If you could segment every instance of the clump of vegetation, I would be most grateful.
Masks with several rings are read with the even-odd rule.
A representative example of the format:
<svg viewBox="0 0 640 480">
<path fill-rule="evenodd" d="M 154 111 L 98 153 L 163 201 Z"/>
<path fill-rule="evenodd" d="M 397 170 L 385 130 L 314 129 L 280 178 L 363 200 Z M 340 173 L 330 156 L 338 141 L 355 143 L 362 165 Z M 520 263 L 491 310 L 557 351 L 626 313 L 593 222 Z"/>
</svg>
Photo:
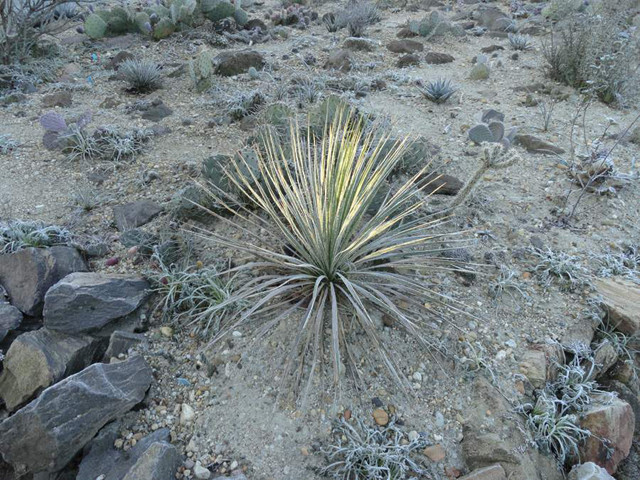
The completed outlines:
<svg viewBox="0 0 640 480">
<path fill-rule="evenodd" d="M 410 21 L 408 25 L 410 31 L 422 37 L 429 39 L 446 35 L 460 36 L 464 35 L 464 31 L 461 26 L 451 23 L 440 13 L 434 10 L 431 14 L 420 21 Z"/>
<path fill-rule="evenodd" d="M 35 53 L 43 36 L 56 34 L 68 28 L 68 23 L 65 19 L 73 17 L 78 13 L 75 7 L 80 4 L 89 3 L 85 0 L 5 0 L 0 6 L 0 63 L 7 65 L 24 62 L 27 58 Z"/>
<path fill-rule="evenodd" d="M 595 379 L 596 366 L 591 349 L 587 345 L 577 344 L 563 347 L 572 358 L 566 365 L 557 365 L 558 375 L 555 381 L 547 383 L 543 389 L 537 392 L 536 404 L 523 404 L 516 409 L 525 416 L 527 424 L 533 434 L 534 440 L 540 449 L 555 456 L 559 465 L 564 465 L 569 458 L 578 457 L 579 447 L 587 438 L 594 436 L 592 432 L 579 426 L 579 414 L 594 402 L 609 402 L 615 395 L 602 390 Z M 606 439 L 599 439 L 606 445 Z"/>
<path fill-rule="evenodd" d="M 534 265 L 533 270 L 537 275 L 541 284 L 548 287 L 554 282 L 558 282 L 561 287 L 571 291 L 578 287 L 583 286 L 588 283 L 589 277 L 588 271 L 582 264 L 580 260 L 577 256 L 558 251 L 554 251 L 549 248 L 543 250 L 533 247 L 529 249 L 530 254 L 535 258 L 537 263 Z"/>
<path fill-rule="evenodd" d="M 624 248 L 619 252 L 609 252 L 593 257 L 597 264 L 596 276 L 607 278 L 617 276 L 621 276 L 640 284 L 640 252 L 637 246 L 629 246 Z"/>
<path fill-rule="evenodd" d="M 430 81 L 426 86 L 420 88 L 420 92 L 428 99 L 433 102 L 439 104 L 444 103 L 457 91 L 456 87 L 452 85 L 451 80 L 447 79 L 439 79 L 434 81 Z"/>
<path fill-rule="evenodd" d="M 72 236 L 68 230 L 62 227 L 49 225 L 36 221 L 30 221 L 12 220 L 10 221 L 0 221 L 0 254 L 7 254 L 12 253 L 24 248 L 33 247 L 41 248 L 58 245 L 65 245 L 71 242 Z"/>
<path fill-rule="evenodd" d="M 638 92 L 637 74 L 638 70 L 638 39 L 634 31 L 629 26 L 626 19 L 631 8 L 630 2 L 625 0 L 613 5 L 598 4 L 585 9 L 568 11 L 556 24 L 552 33 L 543 44 L 543 52 L 547 65 L 549 76 L 553 79 L 579 89 L 594 93 L 605 103 L 622 102 L 635 98 Z"/>
<path fill-rule="evenodd" d="M 204 266 L 201 261 L 191 265 L 172 264 L 167 265 L 159 254 L 155 253 L 151 258 L 157 269 L 148 274 L 154 286 L 154 291 L 161 296 L 160 305 L 164 321 L 174 321 L 187 327 L 191 327 L 197 333 L 203 336 L 209 336 L 217 334 L 225 317 L 236 308 L 228 302 L 232 295 L 234 287 L 234 281 L 214 267 L 210 266 Z"/>
<path fill-rule="evenodd" d="M 238 266 L 233 271 L 252 273 L 254 278 L 238 288 L 226 303 L 245 301 L 251 305 L 223 327 L 217 339 L 240 327 L 250 327 L 253 321 L 267 314 L 276 315 L 269 325 L 272 329 L 281 322 L 295 321 L 282 379 L 299 394 L 303 377 L 307 377 L 305 392 L 309 390 L 315 377 L 322 369 L 325 341 L 330 351 L 336 395 L 342 375 L 349 372 L 357 381 L 359 368 L 354 363 L 352 344 L 365 340 L 374 348 L 397 382 L 409 388 L 408 382 L 399 372 L 393 357 L 382 344 L 372 316 L 374 309 L 388 314 L 404 329 L 427 348 L 430 344 L 423 331 L 428 326 L 415 315 L 425 308 L 431 313 L 443 298 L 424 284 L 417 272 L 426 274 L 454 269 L 458 264 L 456 260 L 439 256 L 443 234 L 434 232 L 442 220 L 414 215 L 424 202 L 416 185 L 420 172 L 391 194 L 386 182 L 402 158 L 406 143 L 400 140 L 388 148 L 389 135 L 365 130 L 364 119 L 351 110 L 339 109 L 322 116 L 325 126 L 317 135 L 311 125 L 301 130 L 294 120 L 290 126 L 290 144 L 286 153 L 270 129 L 263 143 L 265 151 L 254 159 L 263 182 L 258 181 L 253 168 L 241 157 L 232 159 L 227 169 L 231 183 L 259 210 L 235 211 L 221 192 L 209 192 L 237 216 L 229 218 L 213 213 L 216 217 L 242 232 L 250 240 L 237 241 L 213 231 L 195 230 L 198 234 L 222 246 L 256 257 L 255 261 Z M 261 227 L 259 236 L 242 226 L 246 221 Z M 375 201 L 380 205 L 370 217 L 366 214 Z M 354 334 L 361 329 L 365 336 Z"/>
<path fill-rule="evenodd" d="M 156 90 L 162 86 L 162 75 L 161 68 L 155 63 L 148 60 L 141 60 L 131 59 L 123 62 L 120 66 L 118 71 L 129 85 L 129 90 L 133 92 L 142 93 L 147 93 Z"/>
<path fill-rule="evenodd" d="M 501 265 L 499 274 L 496 279 L 489 284 L 489 293 L 493 298 L 497 299 L 506 293 L 513 298 L 515 293 L 519 294 L 523 298 L 529 298 L 524 286 L 519 282 L 520 275 L 518 271 L 508 267 L 509 266 Z"/>
<path fill-rule="evenodd" d="M 373 427 L 366 425 L 360 418 L 352 422 L 341 419 L 334 423 L 333 432 L 336 444 L 332 445 L 324 452 L 327 456 L 330 464 L 323 469 L 324 473 L 333 479 L 368 480 L 402 480 L 414 476 L 429 473 L 416 462 L 412 457 L 416 452 L 425 448 L 428 444 L 425 438 L 419 435 L 412 439 L 405 433 L 392 421 L 385 427 Z"/>
<path fill-rule="evenodd" d="M 18 148 L 19 144 L 8 135 L 0 135 L 0 154 L 5 155 L 13 151 Z"/>
<path fill-rule="evenodd" d="M 510 34 L 508 35 L 508 39 L 511 47 L 515 50 L 520 51 L 524 51 L 528 50 L 532 48 L 530 36 L 529 38 L 527 35 L 515 34 Z"/>
<path fill-rule="evenodd" d="M 88 132 L 85 127 L 90 123 L 92 116 L 90 112 L 86 112 L 73 122 L 67 123 L 64 117 L 55 112 L 48 112 L 41 116 L 40 122 L 45 131 L 43 138 L 43 143 L 46 148 L 52 150 L 59 150 L 66 154 L 69 161 L 81 160 L 86 161 L 105 160 L 117 162 L 134 159 L 143 149 L 144 145 L 152 135 L 147 130 L 139 129 L 123 132 L 113 127 L 105 126 L 99 127 L 92 133 Z"/>
<path fill-rule="evenodd" d="M 230 118 L 235 121 L 238 121 L 247 116 L 257 113 L 266 102 L 266 96 L 259 90 L 256 90 L 248 92 L 239 92 L 227 100 L 226 111 Z"/>
</svg>

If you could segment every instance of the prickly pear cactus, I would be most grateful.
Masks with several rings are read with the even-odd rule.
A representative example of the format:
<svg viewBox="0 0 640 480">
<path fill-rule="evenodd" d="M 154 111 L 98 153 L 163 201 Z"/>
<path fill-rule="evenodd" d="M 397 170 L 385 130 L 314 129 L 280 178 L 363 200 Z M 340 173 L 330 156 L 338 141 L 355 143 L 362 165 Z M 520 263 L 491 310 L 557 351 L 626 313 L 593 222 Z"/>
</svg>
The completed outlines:
<svg viewBox="0 0 640 480">
<path fill-rule="evenodd" d="M 155 40 L 159 40 L 165 38 L 169 36 L 176 31 L 176 26 L 174 22 L 169 18 L 163 18 L 158 21 L 153 28 L 152 36 Z"/>
<path fill-rule="evenodd" d="M 245 11 L 239 8 L 234 11 L 234 15 L 233 16 L 238 26 L 243 26 L 247 24 L 249 19 L 248 15 Z"/>
<path fill-rule="evenodd" d="M 225 18 L 234 16 L 236 9 L 231 3 L 225 0 L 201 0 L 201 9 L 204 16 L 213 22 L 217 22 Z"/>
<path fill-rule="evenodd" d="M 97 14 L 93 13 L 87 17 L 84 23 L 84 31 L 90 38 L 95 39 L 99 39 L 104 37 L 106 33 L 107 29 L 107 24 L 102 17 Z"/>
<path fill-rule="evenodd" d="M 197 92 L 202 92 L 211 88 L 212 77 L 213 73 L 213 54 L 208 50 L 203 50 L 197 55 L 195 59 L 190 62 L 190 74 Z"/>
</svg>

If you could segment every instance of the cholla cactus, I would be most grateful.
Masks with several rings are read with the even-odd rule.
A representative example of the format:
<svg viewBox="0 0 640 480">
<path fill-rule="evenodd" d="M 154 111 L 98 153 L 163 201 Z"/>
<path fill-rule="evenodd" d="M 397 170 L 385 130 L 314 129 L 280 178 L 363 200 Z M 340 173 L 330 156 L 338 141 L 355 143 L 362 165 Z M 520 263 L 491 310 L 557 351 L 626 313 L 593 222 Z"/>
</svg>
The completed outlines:
<svg viewBox="0 0 640 480">
<path fill-rule="evenodd" d="M 451 204 L 446 211 L 449 212 L 455 209 L 462 203 L 475 187 L 482 176 L 490 169 L 494 170 L 506 168 L 513 165 L 521 160 L 520 155 L 515 150 L 509 149 L 504 144 L 486 142 L 482 144 L 483 150 L 482 164 L 471 178 L 459 192 Z"/>
</svg>

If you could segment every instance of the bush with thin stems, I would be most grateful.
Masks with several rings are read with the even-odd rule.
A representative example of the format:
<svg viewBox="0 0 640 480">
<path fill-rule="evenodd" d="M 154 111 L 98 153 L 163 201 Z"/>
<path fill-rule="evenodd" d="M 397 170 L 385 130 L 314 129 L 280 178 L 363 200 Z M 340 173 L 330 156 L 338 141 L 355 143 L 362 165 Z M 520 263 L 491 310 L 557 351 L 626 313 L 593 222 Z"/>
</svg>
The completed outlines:
<svg viewBox="0 0 640 480">
<path fill-rule="evenodd" d="M 62 227 L 51 225 L 47 225 L 38 221 L 31 221 L 12 220 L 4 222 L 0 222 L 0 254 L 7 254 L 15 252 L 24 248 L 33 247 L 41 248 L 58 245 L 64 245 L 72 242 L 72 235 L 68 230 Z"/>
<path fill-rule="evenodd" d="M 224 304 L 241 301 L 248 304 L 212 341 L 217 341 L 233 330 L 262 323 L 259 338 L 282 322 L 287 322 L 291 336 L 282 379 L 292 390 L 295 397 L 306 397 L 316 376 L 321 377 L 326 348 L 330 353 L 334 389 L 337 396 L 343 372 L 350 373 L 356 381 L 361 379 L 353 344 L 364 340 L 388 369 L 393 380 L 410 389 L 409 381 L 400 373 L 393 355 L 383 344 L 374 321 L 374 309 L 386 314 L 425 348 L 432 346 L 425 332 L 427 325 L 420 313 L 437 313 L 446 296 L 427 286 L 420 274 L 433 275 L 439 272 L 463 269 L 455 260 L 441 256 L 443 240 L 452 236 L 439 231 L 444 219 L 419 214 L 425 199 L 417 185 L 422 171 L 389 194 L 387 180 L 401 160 L 407 141 L 399 141 L 390 149 L 389 134 L 366 129 L 363 118 L 348 109 L 339 109 L 318 136 L 309 123 L 303 130 L 293 120 L 290 125 L 290 143 L 286 151 L 272 133 L 265 133 L 265 153 L 258 152 L 257 168 L 252 168 L 240 157 L 234 159 L 226 171 L 235 188 L 256 210 L 246 207 L 237 212 L 222 191 L 209 189 L 210 194 L 237 216 L 229 218 L 211 211 L 219 220 L 239 229 L 247 240 L 238 241 L 215 231 L 195 228 L 195 233 L 219 245 L 248 255 L 256 259 L 231 269 L 234 273 L 253 275 Z M 463 311 L 453 300 L 447 298 L 447 308 Z M 380 206 L 371 214 L 366 213 L 378 201 Z"/>
</svg>

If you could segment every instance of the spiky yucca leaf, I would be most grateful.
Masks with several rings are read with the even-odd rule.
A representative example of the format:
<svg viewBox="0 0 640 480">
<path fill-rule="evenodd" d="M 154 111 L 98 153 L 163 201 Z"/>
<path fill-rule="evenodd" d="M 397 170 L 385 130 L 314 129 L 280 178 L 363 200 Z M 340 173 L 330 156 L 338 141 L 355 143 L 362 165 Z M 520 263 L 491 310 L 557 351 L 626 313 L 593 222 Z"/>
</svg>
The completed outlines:
<svg viewBox="0 0 640 480">
<path fill-rule="evenodd" d="M 226 173 L 241 195 L 258 207 L 258 213 L 247 208 L 238 213 L 252 228 L 241 227 L 237 217 L 228 218 L 210 213 L 241 230 L 250 241 L 240 242 L 212 231 L 200 230 L 196 232 L 218 244 L 254 256 L 254 261 L 235 268 L 235 273 L 247 272 L 253 275 L 228 301 L 250 305 L 219 332 L 214 342 L 233 330 L 254 322 L 262 322 L 266 331 L 282 321 L 295 323 L 292 327 L 290 351 L 283 378 L 290 381 L 296 395 L 300 393 L 303 377 L 307 377 L 305 392 L 309 390 L 315 374 L 320 370 L 325 348 L 329 345 L 333 367 L 333 380 L 337 393 L 342 370 L 349 366 L 349 372 L 358 378 L 357 361 L 350 345 L 362 338 L 356 331 L 365 331 L 364 336 L 386 365 L 395 380 L 406 387 L 406 379 L 399 374 L 393 357 L 382 344 L 373 316 L 373 309 L 386 314 L 424 346 L 431 346 L 425 332 L 425 323 L 418 312 L 432 309 L 433 304 L 448 299 L 427 287 L 418 275 L 456 269 L 455 261 L 442 255 L 442 241 L 450 235 L 437 233 L 436 228 L 443 223 L 442 219 L 420 218 L 419 210 L 424 200 L 416 183 L 422 172 L 385 197 L 375 215 L 366 214 L 370 207 L 388 187 L 386 181 L 402 157 L 407 141 L 399 141 L 389 150 L 389 135 L 366 132 L 362 119 L 350 111 L 339 110 L 318 137 L 310 127 L 301 130 L 294 121 L 290 126 L 291 146 L 285 152 L 276 138 L 267 134 L 264 155 L 258 157 L 258 174 L 240 158 L 234 159 Z M 223 195 L 210 192 L 221 203 L 225 202 Z M 254 233 L 261 230 L 268 235 Z"/>
</svg>

